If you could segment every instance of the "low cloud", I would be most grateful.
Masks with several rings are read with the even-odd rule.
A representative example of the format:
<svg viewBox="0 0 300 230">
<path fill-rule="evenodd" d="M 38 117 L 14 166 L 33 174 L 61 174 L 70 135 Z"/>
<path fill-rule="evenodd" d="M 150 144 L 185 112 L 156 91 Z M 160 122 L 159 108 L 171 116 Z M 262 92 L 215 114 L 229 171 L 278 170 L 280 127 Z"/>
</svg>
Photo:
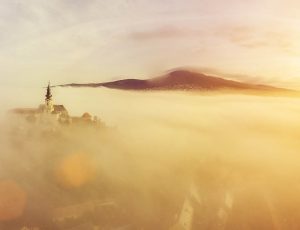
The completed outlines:
<svg viewBox="0 0 300 230">
<path fill-rule="evenodd" d="M 217 68 L 209 67 L 200 67 L 194 68 L 190 67 L 186 67 L 188 69 L 190 69 L 199 72 L 209 75 L 237 81 L 254 84 L 259 84 L 274 85 L 272 84 L 276 83 L 276 80 L 277 79 L 264 76 L 249 75 L 245 74 L 235 73 L 230 73 Z M 182 67 L 182 68 L 186 68 L 184 67 Z"/>
<path fill-rule="evenodd" d="M 298 99 L 289 98 L 249 96 L 148 92 L 141 93 L 99 89 L 65 89 L 57 89 L 64 98 L 71 98 L 70 112 L 76 109 L 101 115 L 102 120 L 107 121 L 113 128 L 96 131 L 92 129 L 70 128 L 63 129 L 54 136 L 35 126 L 28 125 L 18 126 L 18 120 L 12 119 L 1 127 L 1 166 L 0 189 L 6 196 L 1 196 L 0 201 L 8 201 L 20 211 L 16 214 L 10 211 L 10 222 L 0 222 L 0 227 L 6 229 L 13 224 L 31 224 L 31 226 L 45 226 L 49 229 L 60 229 L 50 225 L 53 211 L 86 201 L 92 202 L 111 198 L 122 212 L 118 217 L 113 213 L 101 215 L 111 215 L 106 223 L 111 224 L 121 220 L 132 229 L 138 228 L 151 229 L 169 229 L 181 212 L 184 200 L 192 194 L 197 198 L 195 209 L 196 229 L 204 229 L 215 224 L 232 229 L 238 224 L 245 226 L 254 226 L 257 230 L 265 226 L 274 226 L 273 218 L 284 229 L 289 229 L 293 226 L 300 227 L 300 221 L 292 215 L 300 209 L 299 185 L 299 130 L 300 124 L 298 110 L 299 104 Z M 80 221 L 102 222 L 101 218 L 90 219 L 88 214 Z M 0 221 L 8 216 L 0 206 Z M 80 95 L 81 104 L 74 102 L 74 95 Z M 21 197 L 16 201 L 13 197 Z M 14 195 L 7 195 L 12 191 Z"/>
<path fill-rule="evenodd" d="M 169 38 L 174 39 L 184 37 L 196 36 L 202 33 L 200 30 L 196 30 L 185 28 L 178 27 L 174 26 L 162 26 L 164 27 L 159 27 L 151 29 L 146 30 L 142 30 L 131 32 L 129 36 L 131 38 L 138 41 L 143 41 L 155 39 L 167 39 Z"/>
<path fill-rule="evenodd" d="M 233 43 L 242 47 L 250 49 L 268 49 L 273 50 L 290 55 L 294 55 L 295 53 L 296 43 L 295 45 L 294 40 L 288 32 L 281 30 L 276 31 L 268 28 L 261 28 L 257 26 L 256 27 L 252 26 L 233 26 L 231 27 L 226 27 L 220 28 L 214 33 L 218 36 L 221 36 Z"/>
</svg>

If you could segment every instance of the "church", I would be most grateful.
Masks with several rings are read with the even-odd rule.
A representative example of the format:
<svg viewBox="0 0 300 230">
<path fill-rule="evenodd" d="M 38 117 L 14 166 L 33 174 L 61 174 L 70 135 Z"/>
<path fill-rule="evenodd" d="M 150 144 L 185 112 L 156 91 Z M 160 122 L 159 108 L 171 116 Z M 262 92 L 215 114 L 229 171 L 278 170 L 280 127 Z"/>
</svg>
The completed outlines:
<svg viewBox="0 0 300 230">
<path fill-rule="evenodd" d="M 64 124 L 68 125 L 75 124 L 95 124 L 99 126 L 100 122 L 96 116 L 92 117 L 89 113 L 85 113 L 80 117 L 70 116 L 67 110 L 64 105 L 56 104 L 53 103 L 50 83 L 49 81 L 46 91 L 45 99 L 45 103 L 40 105 L 36 108 L 17 108 L 10 111 L 13 114 L 24 118 L 28 121 L 33 123 L 40 122 L 44 123 L 45 122 L 56 124 Z"/>
</svg>

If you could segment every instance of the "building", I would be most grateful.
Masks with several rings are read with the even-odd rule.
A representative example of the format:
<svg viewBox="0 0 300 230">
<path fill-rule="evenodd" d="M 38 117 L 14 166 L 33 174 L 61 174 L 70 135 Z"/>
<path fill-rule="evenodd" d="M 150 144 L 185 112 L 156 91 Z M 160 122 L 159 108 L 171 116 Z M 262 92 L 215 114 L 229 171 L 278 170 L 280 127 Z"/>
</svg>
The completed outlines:
<svg viewBox="0 0 300 230">
<path fill-rule="evenodd" d="M 60 124 L 64 124 L 68 125 L 72 124 L 91 125 L 99 125 L 100 123 L 99 119 L 95 116 L 93 117 L 88 113 L 85 112 L 81 117 L 70 116 L 67 110 L 64 105 L 60 104 L 54 104 L 53 102 L 50 82 L 49 81 L 46 91 L 45 100 L 44 104 L 39 105 L 37 108 L 16 108 L 10 111 L 14 115 L 24 118 L 28 121 L 34 123 L 48 123 L 55 125 Z"/>
</svg>

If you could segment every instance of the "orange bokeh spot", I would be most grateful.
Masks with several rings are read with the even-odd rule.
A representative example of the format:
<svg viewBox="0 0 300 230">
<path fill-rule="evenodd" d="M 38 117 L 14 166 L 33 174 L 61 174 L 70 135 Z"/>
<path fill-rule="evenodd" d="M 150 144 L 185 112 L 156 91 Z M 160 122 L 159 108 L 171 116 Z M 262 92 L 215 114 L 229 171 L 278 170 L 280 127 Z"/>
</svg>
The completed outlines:
<svg viewBox="0 0 300 230">
<path fill-rule="evenodd" d="M 27 196 L 24 190 L 17 184 L 13 181 L 9 180 L 4 180 L 6 181 L 0 181 L 0 221 L 6 221 L 14 219 L 21 216 L 23 213 L 27 200 Z"/>
<path fill-rule="evenodd" d="M 60 163 L 56 172 L 57 176 L 58 179 L 61 184 L 66 187 L 79 187 L 83 185 L 91 179 L 93 175 L 93 171 L 94 171 L 92 166 L 91 161 L 86 155 L 82 154 L 71 154 L 73 155 L 66 156 Z"/>
</svg>

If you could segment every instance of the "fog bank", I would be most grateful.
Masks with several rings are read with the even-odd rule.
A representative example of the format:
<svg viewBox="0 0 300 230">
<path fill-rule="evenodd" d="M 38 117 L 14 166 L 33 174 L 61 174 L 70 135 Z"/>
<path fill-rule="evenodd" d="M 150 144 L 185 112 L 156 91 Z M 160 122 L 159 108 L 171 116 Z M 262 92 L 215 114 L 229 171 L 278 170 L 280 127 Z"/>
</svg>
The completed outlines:
<svg viewBox="0 0 300 230">
<path fill-rule="evenodd" d="M 300 225 L 296 214 L 300 212 L 299 174 L 300 102 L 298 98 L 276 97 L 266 97 L 228 94 L 224 95 L 151 92 L 130 92 L 101 89 L 54 88 L 54 103 L 64 104 L 71 114 L 80 115 L 85 112 L 97 115 L 108 127 L 98 132 L 91 129 L 72 128 L 62 129 L 59 134 L 50 137 L 41 134 L 39 127 L 25 126 L 32 131 L 24 135 L 12 131 L 11 127 L 15 121 L 10 119 L 10 123 L 2 124 L 1 135 L 1 148 L 0 193 L 4 194 L 1 202 L 11 201 L 16 210 L 3 214 L 0 207 L 0 219 L 3 225 L 12 229 L 20 223 L 43 226 L 43 229 L 68 229 L 57 225 L 51 227 L 53 212 L 59 208 L 86 201 L 105 200 L 113 200 L 122 212 L 108 222 L 113 222 L 117 219 L 129 229 L 172 229 L 181 219 L 180 214 L 186 200 L 193 196 L 193 229 L 297 229 Z M 15 191 L 13 198 L 6 194 Z M 45 216 L 40 216 L 40 210 L 46 212 Z"/>
</svg>

